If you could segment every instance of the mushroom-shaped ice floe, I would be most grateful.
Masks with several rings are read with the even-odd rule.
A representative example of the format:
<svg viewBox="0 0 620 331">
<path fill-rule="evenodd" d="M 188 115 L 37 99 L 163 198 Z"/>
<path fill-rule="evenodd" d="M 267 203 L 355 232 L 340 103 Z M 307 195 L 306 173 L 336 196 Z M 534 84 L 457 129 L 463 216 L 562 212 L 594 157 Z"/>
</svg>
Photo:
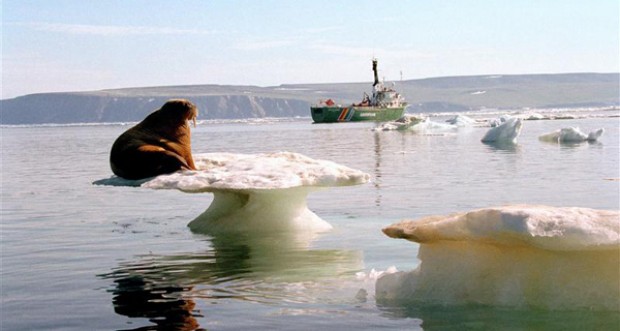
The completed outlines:
<svg viewBox="0 0 620 331">
<path fill-rule="evenodd" d="M 376 297 L 381 300 L 417 301 L 446 304 L 463 304 L 474 303 L 505 306 L 534 307 L 553 309 L 578 309 L 619 310 L 620 283 L 620 212 L 572 207 L 561 208 L 535 205 L 516 205 L 493 208 L 488 208 L 444 216 L 431 216 L 414 221 L 406 220 L 383 229 L 384 233 L 393 238 L 401 238 L 420 243 L 418 256 L 422 263 L 414 271 L 393 273 L 380 278 L 376 285 Z"/>
<path fill-rule="evenodd" d="M 595 142 L 602 136 L 604 132 L 603 128 L 593 131 L 586 135 L 585 133 L 581 132 L 579 128 L 573 127 L 569 127 L 567 128 L 563 128 L 543 135 L 539 136 L 539 140 L 548 142 L 559 143 L 579 143 L 588 141 L 589 142 Z"/>
<path fill-rule="evenodd" d="M 499 125 L 491 128 L 485 135 L 481 140 L 484 143 L 516 143 L 518 137 L 521 131 L 522 125 L 522 119 L 514 117 L 511 117 L 506 119 Z"/>
<path fill-rule="evenodd" d="M 246 154 L 214 153 L 193 155 L 197 171 L 183 171 L 160 176 L 141 185 L 144 187 L 158 189 L 177 189 L 188 193 L 210 192 L 214 194 L 213 202 L 205 212 L 188 224 L 192 231 L 211 234 L 238 232 L 268 233 L 278 231 L 296 231 L 319 232 L 331 229 L 331 225 L 320 218 L 307 208 L 306 198 L 309 193 L 324 187 L 354 185 L 366 183 L 369 179 L 369 174 L 329 161 L 313 159 L 300 154 L 285 152 L 264 154 Z"/>
</svg>

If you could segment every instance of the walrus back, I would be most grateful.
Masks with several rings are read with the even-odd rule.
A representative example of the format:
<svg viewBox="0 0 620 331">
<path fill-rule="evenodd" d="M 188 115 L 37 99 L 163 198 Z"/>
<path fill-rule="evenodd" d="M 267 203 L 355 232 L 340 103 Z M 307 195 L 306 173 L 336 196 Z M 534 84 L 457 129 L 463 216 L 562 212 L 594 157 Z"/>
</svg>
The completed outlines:
<svg viewBox="0 0 620 331">
<path fill-rule="evenodd" d="M 190 128 L 187 122 L 189 118 L 195 118 L 195 106 L 186 100 L 170 100 L 158 110 L 150 114 L 142 121 L 119 136 L 113 144 L 110 155 L 110 164 L 113 172 L 118 176 L 129 179 L 140 179 L 177 171 L 183 169 L 195 169 L 191 149 L 191 141 Z"/>
<path fill-rule="evenodd" d="M 115 141 L 111 149 L 110 156 L 110 165 L 114 174 L 120 177 L 128 179 L 141 179 L 169 173 L 184 169 L 195 169 L 191 152 L 191 147 L 185 142 L 184 136 L 176 138 L 174 137 L 160 138 L 159 134 L 143 129 L 139 125 L 128 130 L 119 136 Z"/>
</svg>

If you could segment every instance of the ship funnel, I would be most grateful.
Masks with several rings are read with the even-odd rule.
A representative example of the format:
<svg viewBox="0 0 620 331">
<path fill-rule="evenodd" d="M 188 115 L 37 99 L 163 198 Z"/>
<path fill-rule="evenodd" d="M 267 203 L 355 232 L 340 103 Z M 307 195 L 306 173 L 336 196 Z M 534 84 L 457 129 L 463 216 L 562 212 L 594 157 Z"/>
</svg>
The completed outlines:
<svg viewBox="0 0 620 331">
<path fill-rule="evenodd" d="M 372 66 L 374 74 L 374 80 L 373 87 L 379 84 L 378 72 L 377 67 L 377 59 L 375 58 L 373 58 L 372 62 Z"/>
</svg>

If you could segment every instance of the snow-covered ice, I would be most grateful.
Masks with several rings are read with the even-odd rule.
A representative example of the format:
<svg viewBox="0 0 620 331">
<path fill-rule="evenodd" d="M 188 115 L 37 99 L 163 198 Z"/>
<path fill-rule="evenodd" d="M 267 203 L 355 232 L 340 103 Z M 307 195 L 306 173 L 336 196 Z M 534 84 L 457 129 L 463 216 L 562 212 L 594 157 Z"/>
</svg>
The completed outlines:
<svg viewBox="0 0 620 331">
<path fill-rule="evenodd" d="M 243 232 L 303 231 L 318 232 L 332 229 L 330 225 L 308 209 L 306 199 L 309 193 L 326 187 L 356 185 L 368 182 L 370 176 L 363 172 L 326 160 L 316 160 L 300 154 L 287 152 L 256 154 L 215 153 L 194 155 L 194 160 L 198 171 L 181 171 L 166 175 L 162 175 L 143 183 L 141 187 L 155 189 L 175 189 L 189 193 L 210 192 L 214 194 L 214 200 L 205 212 L 188 225 L 193 231 L 202 233 Z"/>
<path fill-rule="evenodd" d="M 430 216 L 414 221 L 406 220 L 383 229 L 384 233 L 393 238 L 406 239 L 420 244 L 418 256 L 421 262 L 417 269 L 409 272 L 399 272 L 383 275 L 376 283 L 376 295 L 379 300 L 394 300 L 444 304 L 467 304 L 471 303 L 519 307 L 536 307 L 550 309 L 566 309 L 583 308 L 599 310 L 619 310 L 620 286 L 620 212 L 573 207 L 555 207 L 536 205 L 514 205 L 501 207 L 487 208 L 444 216 Z"/>
</svg>

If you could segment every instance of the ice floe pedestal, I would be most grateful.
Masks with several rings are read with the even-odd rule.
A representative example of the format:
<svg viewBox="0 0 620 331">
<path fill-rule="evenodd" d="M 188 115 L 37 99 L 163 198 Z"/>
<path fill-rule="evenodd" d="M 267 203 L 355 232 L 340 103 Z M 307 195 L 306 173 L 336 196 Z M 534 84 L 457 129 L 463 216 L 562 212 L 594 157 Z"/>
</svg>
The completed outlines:
<svg viewBox="0 0 620 331">
<path fill-rule="evenodd" d="M 379 300 L 391 300 L 437 304 L 479 304 L 518 307 L 532 307 L 550 309 L 573 309 L 620 310 L 620 212 L 569 207 L 565 208 L 525 205 L 518 205 L 484 209 L 444 216 L 432 216 L 413 221 L 406 220 L 383 229 L 384 233 L 393 238 L 401 238 L 420 243 L 418 256 L 422 263 L 412 272 L 399 272 L 382 276 L 376 283 L 376 295 Z"/>
<path fill-rule="evenodd" d="M 193 155 L 198 171 L 182 171 L 167 175 L 162 175 L 142 184 L 142 187 L 157 189 L 176 189 L 190 193 L 210 192 L 214 194 L 213 202 L 204 213 L 189 223 L 190 229 L 195 232 L 213 234 L 236 232 L 269 233 L 276 231 L 291 231 L 320 232 L 328 230 L 333 227 L 308 209 L 306 200 L 309 193 L 327 187 L 354 185 L 366 183 L 370 178 L 368 174 L 330 161 L 313 159 L 300 154 L 287 152 L 255 154 L 214 153 Z"/>
</svg>

